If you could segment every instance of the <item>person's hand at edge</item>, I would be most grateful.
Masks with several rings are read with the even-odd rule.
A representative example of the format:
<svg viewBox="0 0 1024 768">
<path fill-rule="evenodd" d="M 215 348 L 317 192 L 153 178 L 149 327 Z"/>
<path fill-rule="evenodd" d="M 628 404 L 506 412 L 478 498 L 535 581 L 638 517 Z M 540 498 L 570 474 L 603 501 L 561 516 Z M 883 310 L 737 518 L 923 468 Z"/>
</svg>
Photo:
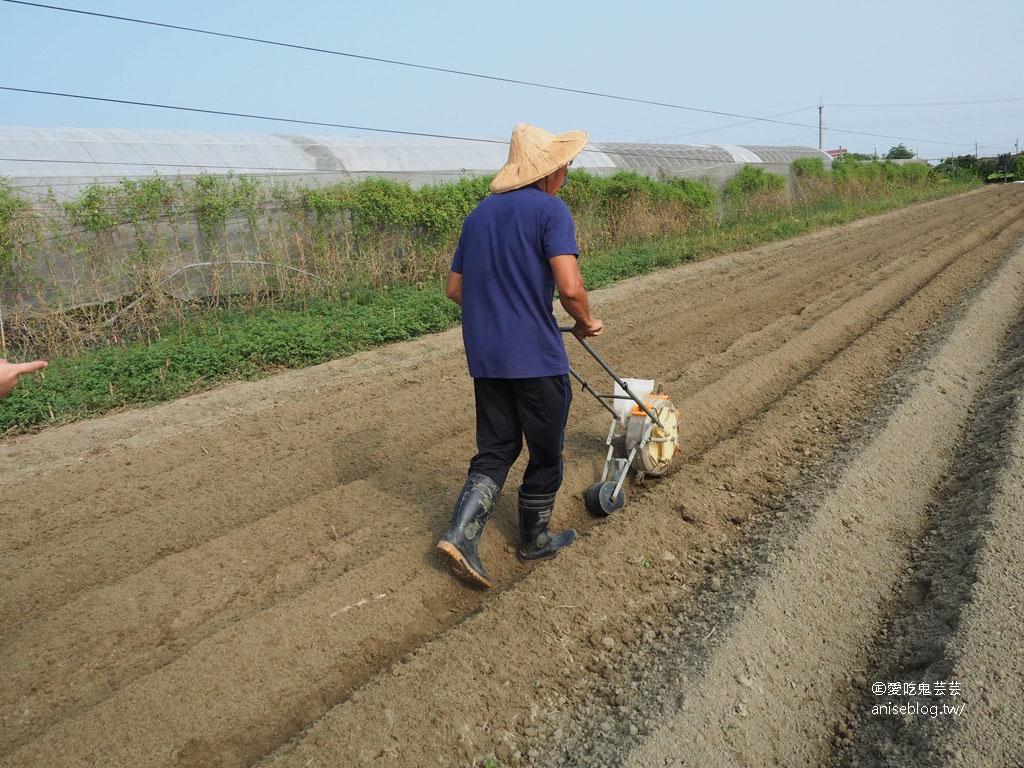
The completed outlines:
<svg viewBox="0 0 1024 768">
<path fill-rule="evenodd" d="M 16 386 L 21 375 L 33 372 L 41 369 L 47 367 L 47 361 L 40 360 L 24 363 L 10 363 L 6 359 L 0 358 L 0 398 L 6 397 Z"/>
</svg>

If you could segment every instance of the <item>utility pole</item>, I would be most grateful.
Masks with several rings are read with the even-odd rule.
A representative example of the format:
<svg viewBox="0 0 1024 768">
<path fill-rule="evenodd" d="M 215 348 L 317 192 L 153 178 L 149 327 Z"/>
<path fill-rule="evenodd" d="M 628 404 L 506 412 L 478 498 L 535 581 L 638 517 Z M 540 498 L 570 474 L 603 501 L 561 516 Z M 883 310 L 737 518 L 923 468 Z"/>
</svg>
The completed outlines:
<svg viewBox="0 0 1024 768">
<path fill-rule="evenodd" d="M 819 150 L 823 150 L 823 104 L 821 103 L 821 99 L 819 99 L 819 108 L 818 106 L 819 114 Z"/>
</svg>

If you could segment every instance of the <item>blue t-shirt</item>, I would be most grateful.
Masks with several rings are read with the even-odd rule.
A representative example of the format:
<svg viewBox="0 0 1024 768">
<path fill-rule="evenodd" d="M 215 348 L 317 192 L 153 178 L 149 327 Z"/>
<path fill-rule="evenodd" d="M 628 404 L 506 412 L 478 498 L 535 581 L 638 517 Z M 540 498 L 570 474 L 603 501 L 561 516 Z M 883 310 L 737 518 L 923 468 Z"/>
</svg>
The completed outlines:
<svg viewBox="0 0 1024 768">
<path fill-rule="evenodd" d="M 568 374 L 569 365 L 564 343 L 553 313 L 555 281 L 548 259 L 561 255 L 578 255 L 573 218 L 564 201 L 533 186 L 489 196 L 465 219 L 451 269 L 462 276 L 462 329 L 469 371 L 474 378 L 525 378 Z"/>
</svg>

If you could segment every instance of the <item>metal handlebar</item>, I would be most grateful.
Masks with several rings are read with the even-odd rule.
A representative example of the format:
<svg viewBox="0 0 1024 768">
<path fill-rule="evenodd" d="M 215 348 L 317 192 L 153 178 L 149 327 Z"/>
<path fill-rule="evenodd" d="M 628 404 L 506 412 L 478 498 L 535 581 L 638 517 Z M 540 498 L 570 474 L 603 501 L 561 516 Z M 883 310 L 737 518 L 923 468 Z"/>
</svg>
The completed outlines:
<svg viewBox="0 0 1024 768">
<path fill-rule="evenodd" d="M 642 410 L 660 429 L 665 429 L 660 420 L 641 399 L 636 396 L 629 387 L 627 383 L 618 376 L 585 339 L 574 335 L 572 326 L 560 326 L 559 330 L 563 333 L 572 333 L 573 335 L 622 389 Z M 574 370 L 570 367 L 570 372 L 580 381 L 584 388 L 596 397 L 612 414 L 618 416 L 602 397 L 608 397 L 598 395 L 588 383 Z"/>
</svg>

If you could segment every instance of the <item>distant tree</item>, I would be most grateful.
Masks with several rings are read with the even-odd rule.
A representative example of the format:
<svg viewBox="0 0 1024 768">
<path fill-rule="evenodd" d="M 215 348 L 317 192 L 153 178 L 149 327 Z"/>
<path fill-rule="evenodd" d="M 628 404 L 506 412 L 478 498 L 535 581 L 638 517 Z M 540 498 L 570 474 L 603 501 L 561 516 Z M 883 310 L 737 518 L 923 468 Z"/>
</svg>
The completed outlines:
<svg viewBox="0 0 1024 768">
<path fill-rule="evenodd" d="M 1024 154 L 1017 154 L 1014 164 L 1014 174 L 1017 180 L 1024 180 Z"/>
<path fill-rule="evenodd" d="M 885 157 L 886 160 L 903 159 L 912 159 L 915 154 L 902 143 L 900 143 L 889 150 Z"/>
<path fill-rule="evenodd" d="M 978 173 L 981 178 L 987 180 L 994 180 L 1002 175 L 1002 168 L 997 158 L 979 158 L 977 164 Z"/>
<path fill-rule="evenodd" d="M 977 158 L 973 155 L 962 155 L 960 156 L 950 157 L 946 159 L 936 167 L 936 171 L 940 176 L 958 178 L 966 174 L 976 175 L 980 177 L 981 173 Z"/>
</svg>

